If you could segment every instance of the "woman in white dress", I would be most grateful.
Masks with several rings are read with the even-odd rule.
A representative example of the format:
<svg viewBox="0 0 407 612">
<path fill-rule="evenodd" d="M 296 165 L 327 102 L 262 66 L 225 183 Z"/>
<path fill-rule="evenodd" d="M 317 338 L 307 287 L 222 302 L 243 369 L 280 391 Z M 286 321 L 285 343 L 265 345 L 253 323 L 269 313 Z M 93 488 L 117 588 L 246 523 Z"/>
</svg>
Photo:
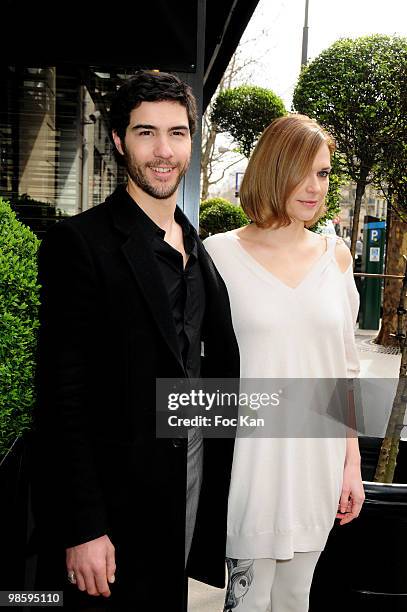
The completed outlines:
<svg viewBox="0 0 407 612">
<path fill-rule="evenodd" d="M 328 189 L 334 141 L 315 121 L 300 115 L 291 115 L 274 121 L 263 133 L 251 157 L 241 187 L 241 204 L 252 223 L 240 229 L 209 237 L 204 244 L 228 287 L 234 327 L 240 349 L 242 378 L 340 379 L 358 377 L 359 367 L 354 335 L 358 304 L 358 296 L 353 277 L 351 254 L 345 244 L 334 236 L 321 236 L 308 230 L 324 214 L 324 200 Z M 224 612 L 307 612 L 314 568 L 336 518 L 344 525 L 359 515 L 364 498 L 357 437 L 236 438 L 228 513 L 227 561 L 230 574 Z"/>
</svg>

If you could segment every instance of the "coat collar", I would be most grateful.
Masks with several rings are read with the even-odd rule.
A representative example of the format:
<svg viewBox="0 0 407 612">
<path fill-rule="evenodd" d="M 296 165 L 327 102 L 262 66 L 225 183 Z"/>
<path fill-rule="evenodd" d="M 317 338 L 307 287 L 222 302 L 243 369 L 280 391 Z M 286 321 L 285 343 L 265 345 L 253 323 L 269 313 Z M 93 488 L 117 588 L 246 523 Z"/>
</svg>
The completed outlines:
<svg viewBox="0 0 407 612">
<path fill-rule="evenodd" d="M 169 299 L 151 245 L 151 237 L 143 231 L 143 223 L 140 223 L 140 212 L 146 216 L 144 212 L 137 206 L 126 190 L 125 186 L 119 186 L 106 201 L 112 217 L 114 226 L 125 238 L 121 248 L 123 254 L 130 266 L 134 277 L 149 306 L 161 334 L 179 363 L 184 370 L 174 323 L 170 307 Z M 204 321 L 203 337 L 208 329 L 218 318 L 219 301 L 222 294 L 221 280 L 195 229 L 181 210 L 177 207 L 177 219 L 182 225 L 187 224 L 192 235 L 196 238 L 197 248 L 197 256 L 200 264 L 205 286 L 206 296 L 206 309 Z M 148 218 L 151 223 L 155 224 Z"/>
<path fill-rule="evenodd" d="M 147 238 L 151 238 L 156 233 L 163 237 L 165 233 L 137 204 L 129 194 L 126 189 L 126 185 L 119 185 L 113 193 L 107 198 L 106 202 L 111 212 L 115 228 L 125 235 L 130 236 L 135 227 L 141 228 L 144 232 Z M 188 219 L 177 205 L 174 216 L 177 222 L 182 226 L 184 235 L 196 232 Z"/>
<path fill-rule="evenodd" d="M 119 186 L 115 191 L 106 201 L 116 229 L 124 235 L 124 241 L 121 246 L 121 250 L 146 301 L 163 338 L 183 370 L 184 368 L 168 296 L 152 247 L 151 240 L 155 224 L 147 217 L 151 224 L 149 231 L 146 225 L 146 219 L 140 217 L 141 214 L 147 216 L 136 204 L 123 186 Z"/>
</svg>

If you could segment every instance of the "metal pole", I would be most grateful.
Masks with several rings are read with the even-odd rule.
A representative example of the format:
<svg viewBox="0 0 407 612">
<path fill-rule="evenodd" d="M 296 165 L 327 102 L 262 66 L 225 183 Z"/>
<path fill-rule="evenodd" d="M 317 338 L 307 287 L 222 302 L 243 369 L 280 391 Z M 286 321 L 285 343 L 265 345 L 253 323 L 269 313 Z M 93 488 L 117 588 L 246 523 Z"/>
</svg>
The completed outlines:
<svg viewBox="0 0 407 612">
<path fill-rule="evenodd" d="M 305 14 L 303 31 L 302 46 L 302 52 L 301 65 L 306 67 L 307 63 L 308 49 L 308 18 L 309 0 L 306 0 L 305 5 Z"/>
<path fill-rule="evenodd" d="M 399 275 L 385 274 L 367 273 L 363 272 L 354 272 L 353 275 L 354 277 L 383 278 L 387 278 L 403 280 L 404 276 Z"/>
</svg>

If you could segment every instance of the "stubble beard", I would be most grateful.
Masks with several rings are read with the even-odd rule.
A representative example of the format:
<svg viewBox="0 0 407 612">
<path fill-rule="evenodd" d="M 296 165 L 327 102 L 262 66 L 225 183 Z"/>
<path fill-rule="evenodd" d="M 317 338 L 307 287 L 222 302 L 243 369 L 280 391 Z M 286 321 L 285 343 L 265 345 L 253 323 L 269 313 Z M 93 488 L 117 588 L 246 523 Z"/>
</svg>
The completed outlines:
<svg viewBox="0 0 407 612">
<path fill-rule="evenodd" d="M 166 199 L 171 197 L 177 190 L 182 179 L 188 170 L 190 159 L 187 160 L 184 165 L 179 164 L 168 164 L 168 162 L 157 160 L 153 162 L 141 165 L 137 163 L 127 151 L 125 151 L 124 156 L 125 161 L 128 174 L 134 183 L 143 191 L 150 196 L 156 199 Z M 145 173 L 144 168 L 149 167 L 158 167 L 156 166 L 174 168 L 178 169 L 178 174 L 174 184 L 169 185 L 155 186 L 151 183 L 149 181 Z"/>
</svg>

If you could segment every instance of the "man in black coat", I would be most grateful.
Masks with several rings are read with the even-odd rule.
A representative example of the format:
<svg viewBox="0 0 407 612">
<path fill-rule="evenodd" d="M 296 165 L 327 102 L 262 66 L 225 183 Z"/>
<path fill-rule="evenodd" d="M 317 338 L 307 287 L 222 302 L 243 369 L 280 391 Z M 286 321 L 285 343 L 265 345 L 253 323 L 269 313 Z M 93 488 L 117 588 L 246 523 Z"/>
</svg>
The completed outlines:
<svg viewBox="0 0 407 612">
<path fill-rule="evenodd" d="M 65 608 L 76 609 L 101 607 L 130 610 L 163 610 L 170 612 L 186 610 L 186 575 L 223 588 L 227 498 L 233 445 L 232 440 L 203 439 L 199 430 L 190 430 L 188 438 L 160 439 L 155 436 L 155 378 L 186 378 L 204 376 L 231 378 L 239 377 L 239 357 L 226 288 L 193 227 L 176 204 L 178 186 L 188 167 L 191 153 L 191 140 L 196 124 L 196 104 L 190 88 L 173 75 L 141 71 L 119 88 L 110 110 L 112 134 L 117 153 L 126 166 L 129 180 L 98 206 L 58 224 L 47 233 L 40 250 L 41 316 L 38 382 L 38 406 L 35 417 L 36 445 L 34 467 L 33 503 L 39 546 L 36 588 L 64 588 Z"/>
</svg>

